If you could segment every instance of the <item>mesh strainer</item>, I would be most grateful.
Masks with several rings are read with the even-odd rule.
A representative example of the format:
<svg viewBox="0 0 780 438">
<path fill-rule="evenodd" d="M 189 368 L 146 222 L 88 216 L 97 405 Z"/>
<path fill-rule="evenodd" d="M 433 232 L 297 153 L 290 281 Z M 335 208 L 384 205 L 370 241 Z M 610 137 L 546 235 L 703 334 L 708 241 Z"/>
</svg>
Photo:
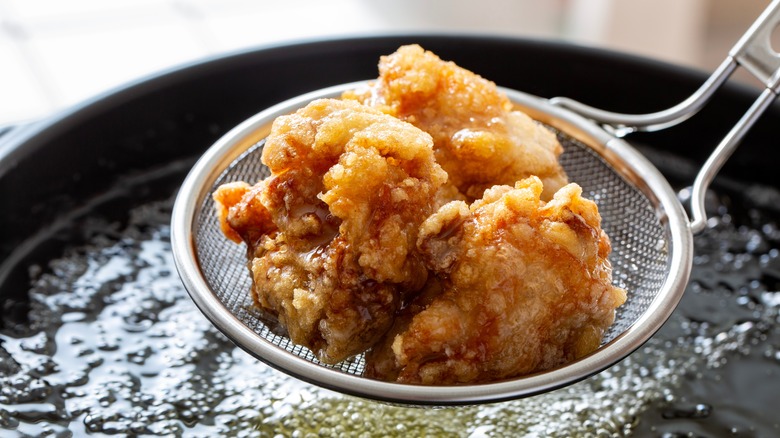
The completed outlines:
<svg viewBox="0 0 780 438">
<path fill-rule="evenodd" d="M 172 221 L 173 254 L 183 283 L 202 312 L 238 346 L 270 365 L 300 379 L 341 392 L 394 403 L 447 405 L 492 402 L 528 396 L 570 384 L 603 370 L 632 353 L 659 329 L 678 304 L 688 280 L 693 256 L 692 234 L 705 228 L 704 195 L 711 180 L 744 135 L 774 99 L 778 88 L 780 57 L 770 47 L 769 36 L 778 21 L 780 0 L 774 1 L 729 54 L 727 59 L 695 94 L 677 106 L 655 114 L 635 116 L 604 112 L 564 98 L 546 100 L 513 90 L 503 89 L 517 107 L 555 131 L 565 150 L 560 160 L 571 180 L 581 185 L 586 196 L 597 203 L 612 245 L 613 282 L 628 291 L 628 301 L 618 309 L 616 320 L 596 352 L 559 368 L 506 381 L 474 385 L 427 387 L 375 381 L 361 376 L 365 361 L 359 356 L 334 366 L 319 363 L 312 352 L 291 342 L 288 338 L 273 333 L 255 310 L 249 292 L 251 281 L 246 265 L 245 247 L 226 240 L 220 230 L 211 194 L 220 184 L 238 180 L 253 182 L 265 178 L 269 172 L 261 162 L 263 143 L 275 118 L 295 111 L 317 98 L 335 97 L 364 83 L 346 84 L 302 95 L 261 112 L 227 133 L 198 161 L 186 179 L 176 200 Z M 696 179 L 692 192 L 693 221 L 689 221 L 673 190 L 658 171 L 621 137 L 633 131 L 660 129 L 682 121 L 700 109 L 740 64 L 764 82 L 767 88 L 717 148 Z"/>
</svg>

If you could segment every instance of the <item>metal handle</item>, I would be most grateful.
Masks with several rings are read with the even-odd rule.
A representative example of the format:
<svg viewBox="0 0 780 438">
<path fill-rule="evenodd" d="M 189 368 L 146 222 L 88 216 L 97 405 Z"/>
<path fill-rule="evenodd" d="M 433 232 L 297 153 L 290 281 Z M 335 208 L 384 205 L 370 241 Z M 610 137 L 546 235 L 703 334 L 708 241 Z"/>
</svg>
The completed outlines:
<svg viewBox="0 0 780 438">
<path fill-rule="evenodd" d="M 691 199 L 691 211 L 692 217 L 690 228 L 695 234 L 706 229 L 707 218 L 705 207 L 705 197 L 707 189 L 718 172 L 736 149 L 745 134 L 749 131 L 760 116 L 774 101 L 777 96 L 772 89 L 766 88 L 749 109 L 725 137 L 709 157 L 697 175 L 692 188 Z"/>
<path fill-rule="evenodd" d="M 633 132 L 651 132 L 667 128 L 683 122 L 703 108 L 717 90 L 730 76 L 737 69 L 737 63 L 730 55 L 702 85 L 698 90 L 682 102 L 668 109 L 648 114 L 625 114 L 602 110 L 565 97 L 555 97 L 550 99 L 550 103 L 568 109 L 607 127 L 619 138 Z"/>
<path fill-rule="evenodd" d="M 714 150 L 697 175 L 692 189 L 691 204 L 692 219 L 690 225 L 691 232 L 698 233 L 706 227 L 707 219 L 704 203 L 706 191 L 715 176 L 729 158 L 745 135 L 776 98 L 780 89 L 780 54 L 771 47 L 771 35 L 780 23 L 780 0 L 774 0 L 763 12 L 731 50 L 727 58 L 694 94 L 676 106 L 656 113 L 637 115 L 616 113 L 601 110 L 567 98 L 553 98 L 549 102 L 575 112 L 598 123 L 603 124 L 617 136 L 621 137 L 631 132 L 660 130 L 678 124 L 698 112 L 711 98 L 716 90 L 725 83 L 738 66 L 743 67 L 765 85 L 765 89 L 753 104 Z"/>
</svg>

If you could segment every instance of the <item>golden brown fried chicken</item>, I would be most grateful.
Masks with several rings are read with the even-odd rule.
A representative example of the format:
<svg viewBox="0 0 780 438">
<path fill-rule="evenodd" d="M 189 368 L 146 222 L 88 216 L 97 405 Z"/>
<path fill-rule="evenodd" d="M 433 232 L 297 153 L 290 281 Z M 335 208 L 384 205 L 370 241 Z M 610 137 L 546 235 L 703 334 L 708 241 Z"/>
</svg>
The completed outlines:
<svg viewBox="0 0 780 438">
<path fill-rule="evenodd" d="M 436 160 L 449 175 L 449 182 L 470 199 L 480 198 L 485 189 L 498 184 L 513 185 L 516 181 L 534 175 L 542 179 L 545 187 L 542 197 L 548 199 L 567 182 L 566 174 L 557 161 L 562 149 L 554 134 L 535 122 L 522 112 L 514 111 L 511 102 L 493 83 L 451 62 L 446 62 L 417 45 L 402 46 L 393 54 L 381 58 L 379 65 L 380 77 L 370 88 L 348 92 L 343 96 L 381 109 L 426 131 L 433 137 Z"/>
<path fill-rule="evenodd" d="M 559 190 L 550 202 L 541 201 L 543 186 L 539 178 L 531 177 L 512 186 L 496 186 L 486 191 L 483 198 L 470 206 L 459 200 L 444 206 L 423 223 L 417 244 L 428 266 L 440 280 L 440 291 L 433 289 L 403 311 L 391 333 L 367 355 L 367 376 L 406 383 L 449 384 L 485 382 L 509 378 L 552 368 L 586 355 L 599 347 L 603 333 L 614 320 L 615 309 L 626 300 L 625 290 L 611 286 L 611 267 L 607 257 L 611 249 L 607 236 L 600 228 L 601 218 L 594 203 L 581 197 L 581 187 L 571 183 Z"/>
<path fill-rule="evenodd" d="M 324 363 L 335 363 L 368 349 L 386 332 L 406 296 L 419 289 L 426 283 L 427 271 L 415 248 L 419 226 L 433 211 L 435 194 L 446 180 L 446 174 L 434 160 L 431 136 L 411 125 L 357 102 L 325 99 L 315 101 L 291 115 L 277 118 L 263 150 L 263 162 L 270 168 L 271 176 L 251 187 L 245 183 L 232 183 L 220 187 L 214 195 L 222 227 L 228 237 L 244 240 L 248 245 L 253 284 L 253 296 L 257 305 L 276 316 L 294 342 L 312 349 Z"/>
<path fill-rule="evenodd" d="M 503 379 L 548 369 L 575 359 L 598 348 L 604 331 L 614 320 L 615 308 L 625 302 L 625 291 L 611 286 L 610 245 L 595 204 L 582 198 L 579 186 L 570 183 L 557 160 L 563 150 L 552 133 L 517 110 L 493 83 L 415 46 L 406 46 L 381 60 L 379 81 L 365 89 L 344 93 L 345 100 L 320 99 L 291 115 L 277 118 L 263 150 L 263 160 L 272 175 L 252 186 L 244 182 L 224 184 L 214 194 L 219 222 L 226 237 L 247 243 L 254 303 L 275 318 L 294 343 L 311 348 L 324 363 L 335 363 L 366 350 L 366 376 L 408 383 L 437 384 L 475 383 Z"/>
</svg>

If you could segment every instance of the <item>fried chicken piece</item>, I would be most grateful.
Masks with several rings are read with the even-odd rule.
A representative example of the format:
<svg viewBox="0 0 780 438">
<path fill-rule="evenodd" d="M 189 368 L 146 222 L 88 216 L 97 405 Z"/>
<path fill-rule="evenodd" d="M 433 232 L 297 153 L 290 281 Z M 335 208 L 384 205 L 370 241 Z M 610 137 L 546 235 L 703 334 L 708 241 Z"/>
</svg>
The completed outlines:
<svg viewBox="0 0 780 438">
<path fill-rule="evenodd" d="M 387 337 L 366 355 L 368 377 L 417 384 L 453 384 L 495 381 L 553 368 L 588 354 L 599 347 L 604 332 L 614 321 L 615 309 L 625 301 L 627 292 L 611 285 L 611 266 L 607 258 L 611 249 L 608 237 L 600 227 L 601 218 L 594 203 L 581 197 L 581 188 L 575 184 L 564 186 L 546 203 L 540 199 L 544 188 L 540 179 L 533 177 L 517 182 L 516 187 L 496 186 L 486 191 L 484 197 L 469 206 L 460 200 L 449 203 L 423 222 L 417 244 L 428 266 L 441 281 L 440 290 L 421 295 L 419 301 L 405 308 Z"/>
<path fill-rule="evenodd" d="M 563 150 L 554 134 L 520 111 L 513 111 L 513 106 L 505 94 L 499 91 L 494 83 L 450 62 L 446 62 L 417 45 L 402 46 L 393 54 L 380 58 L 378 80 L 367 88 L 348 92 L 343 96 L 381 109 L 426 131 L 433 137 L 436 160 L 449 175 L 449 182 L 470 200 L 481 198 L 484 189 L 501 184 L 513 185 L 517 181 L 533 175 L 542 179 L 545 189 L 541 197 L 547 201 L 560 188 L 567 183 L 567 176 L 557 160 Z"/>
<path fill-rule="evenodd" d="M 323 99 L 315 101 L 291 115 L 277 118 L 264 146 L 263 159 L 272 175 L 252 187 L 245 183 L 233 183 L 222 186 L 214 194 L 221 225 L 229 238 L 241 238 L 247 244 L 253 283 L 252 295 L 257 305 L 277 318 L 293 342 L 311 348 L 324 363 L 336 363 L 370 348 L 388 329 L 403 300 L 426 283 L 427 271 L 415 248 L 420 224 L 433 212 L 435 195 L 446 180 L 446 174 L 434 160 L 431 136 L 415 127 L 372 108 L 350 101 Z"/>
</svg>

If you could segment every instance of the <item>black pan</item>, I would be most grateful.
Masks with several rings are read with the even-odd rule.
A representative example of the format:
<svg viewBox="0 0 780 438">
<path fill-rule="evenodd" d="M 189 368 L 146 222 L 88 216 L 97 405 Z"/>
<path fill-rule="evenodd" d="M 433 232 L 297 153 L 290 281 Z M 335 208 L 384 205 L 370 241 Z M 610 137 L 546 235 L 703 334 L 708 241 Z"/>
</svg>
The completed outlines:
<svg viewBox="0 0 780 438">
<path fill-rule="evenodd" d="M 375 77 L 378 58 L 407 43 L 416 43 L 503 86 L 544 97 L 565 96 L 605 109 L 628 113 L 647 113 L 667 108 L 689 96 L 704 80 L 708 74 L 632 56 L 554 42 L 471 36 L 423 36 L 415 35 L 321 41 L 266 47 L 205 60 L 138 81 L 33 124 L 6 131 L 0 138 L 0 333 L 8 339 L 31 335 L 30 281 L 52 270 L 48 262 L 93 237 L 88 228 L 95 218 L 126 224 L 128 208 L 157 200 L 170 199 L 194 160 L 228 129 L 265 107 L 302 93 L 331 85 Z M 780 108 L 773 106 L 754 128 L 716 181 L 713 205 L 731 221 L 765 231 L 767 246 L 779 247 L 770 235 L 780 209 L 772 200 L 778 189 L 777 170 L 780 154 L 777 144 Z M 682 382 L 681 394 L 644 407 L 629 430 L 686 431 L 768 430 L 779 431 L 774 415 L 751 391 L 727 390 L 709 382 L 704 386 Z M 673 184 L 688 184 L 703 160 L 759 93 L 750 86 L 731 85 L 718 92 L 712 102 L 688 122 L 658 133 L 633 135 L 628 139 L 640 148 Z M 780 281 L 776 259 L 766 247 L 768 268 L 754 274 L 755 279 L 739 277 L 730 284 L 710 286 L 736 296 L 753 280 L 776 292 Z M 780 393 L 779 358 L 749 363 L 753 372 L 771 375 L 767 382 L 774 394 Z M 18 405 L 0 399 L 0 427 L 19 428 Z M 69 430 L 85 412 L 68 419 L 57 413 L 30 422 L 49 421 Z M 778 347 L 778 325 L 767 328 L 764 339 Z M 709 273 L 694 269 L 692 288 L 700 288 Z M 716 400 L 726 393 L 735 394 L 727 406 Z M 745 198 L 757 186 L 761 196 Z M 707 300 L 693 294 L 696 307 Z M 708 373 L 724 373 L 723 368 L 714 367 Z M 3 341 L 0 337 L 0 359 L 4 359 Z M 696 338 L 693 331 L 678 336 Z M 685 299 L 679 312 L 687 314 Z M 182 420 L 189 428 L 198 422 Z M 9 370 L 0 365 L 0 377 Z"/>
</svg>

